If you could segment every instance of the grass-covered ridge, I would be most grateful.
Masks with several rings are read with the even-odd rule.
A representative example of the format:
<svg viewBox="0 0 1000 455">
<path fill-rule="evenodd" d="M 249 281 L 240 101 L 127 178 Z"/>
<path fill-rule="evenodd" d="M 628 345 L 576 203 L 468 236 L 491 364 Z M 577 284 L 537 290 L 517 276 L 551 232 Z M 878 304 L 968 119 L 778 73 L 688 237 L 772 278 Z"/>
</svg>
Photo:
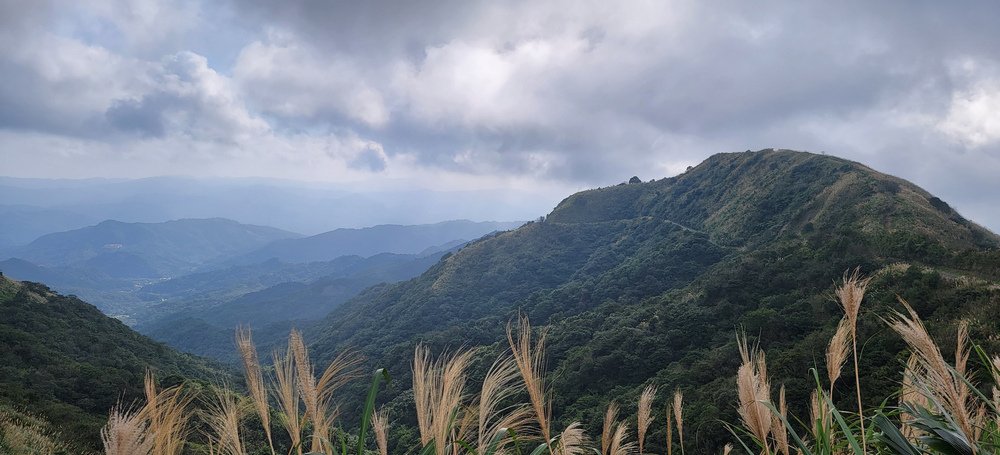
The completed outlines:
<svg viewBox="0 0 1000 455">
<path fill-rule="evenodd" d="M 438 349 L 502 345 L 504 323 L 521 312 L 550 329 L 550 368 L 558 390 L 554 420 L 595 425 L 609 396 L 637 396 L 648 379 L 684 389 L 689 403 L 688 422 L 699 429 L 690 443 L 705 450 L 728 434 L 721 422 L 734 420 L 732 376 L 739 362 L 732 333 L 743 325 L 772 354 L 772 368 L 799 373 L 824 362 L 816 354 L 835 329 L 839 313 L 831 303 L 833 271 L 857 267 L 878 274 L 870 297 L 873 309 L 895 305 L 894 291 L 919 304 L 932 329 L 966 316 L 980 322 L 972 329 L 994 334 L 994 318 L 984 317 L 1000 309 L 997 286 L 1000 281 L 1000 256 L 997 236 L 967 220 L 916 185 L 837 157 L 797 152 L 767 151 L 716 155 L 678 177 L 591 190 L 570 196 L 542 221 L 474 242 L 441 262 L 414 280 L 370 291 L 343 305 L 305 335 L 314 340 L 312 351 L 324 362 L 344 347 L 358 347 L 376 364 L 408 379 L 407 362 L 419 341 Z M 881 391 L 899 380 L 901 342 L 886 335 L 884 325 L 861 321 L 858 332 L 869 355 L 862 381 Z M 808 379 L 787 385 L 789 402 L 806 402 L 811 388 Z M 389 396 L 393 406 L 406 406 L 407 395 L 398 390 Z M 864 396 L 866 404 L 883 396 Z"/>
</svg>

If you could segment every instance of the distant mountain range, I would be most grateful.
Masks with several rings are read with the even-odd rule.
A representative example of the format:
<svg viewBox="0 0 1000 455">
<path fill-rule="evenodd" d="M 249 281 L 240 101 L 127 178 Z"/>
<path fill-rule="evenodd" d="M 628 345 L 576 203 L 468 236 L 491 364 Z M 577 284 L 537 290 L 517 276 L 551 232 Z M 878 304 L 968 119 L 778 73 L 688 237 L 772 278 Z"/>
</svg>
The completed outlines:
<svg viewBox="0 0 1000 455">
<path fill-rule="evenodd" d="M 232 333 L 238 325 L 254 326 L 257 341 L 265 346 L 284 338 L 292 326 L 307 326 L 326 315 L 338 306 L 368 288 L 383 283 L 393 283 L 417 277 L 455 248 L 425 255 L 405 255 L 384 253 L 369 257 L 343 256 L 333 261 L 304 264 L 287 264 L 274 260 L 248 267 L 240 267 L 187 276 L 145 287 L 141 292 L 147 298 L 160 295 L 170 299 L 149 308 L 135 329 L 180 350 L 229 362 L 238 360 L 232 348 Z M 245 292 L 263 282 L 275 283 L 254 292 Z M 190 294 L 181 293 L 177 282 L 183 283 L 180 288 L 196 291 Z M 244 273 L 250 268 L 257 273 Z M 289 273 L 295 274 L 295 281 L 290 278 Z"/>
<path fill-rule="evenodd" d="M 350 183 L 340 184 L 307 183 L 269 179 L 240 178 L 228 179 L 202 179 L 175 177 L 160 177 L 137 179 L 88 179 L 80 180 L 32 179 L 0 177 L 0 248 L 23 245 L 45 234 L 84 227 L 108 219 L 130 222 L 156 223 L 176 219 L 218 217 L 312 235 L 340 227 L 360 227 L 384 224 L 417 225 L 452 219 L 506 220 L 533 219 L 551 209 L 558 200 L 558 195 L 518 189 L 458 191 L 431 191 L 398 182 L 398 188 L 360 188 Z"/>
<path fill-rule="evenodd" d="M 39 237 L 46 234 L 71 230 L 94 224 L 102 220 L 98 217 L 63 209 L 55 209 L 23 205 L 0 205 L 0 251 L 13 247 L 25 245 Z"/>
<path fill-rule="evenodd" d="M 185 219 L 160 223 L 126 223 L 109 220 L 96 225 L 68 231 L 44 235 L 25 246 L 9 250 L 7 254 L 45 267 L 74 267 L 104 273 L 113 278 L 156 278 L 190 272 L 206 264 L 246 253 L 280 239 L 296 238 L 301 235 L 268 227 L 241 224 L 231 220 L 216 218 L 212 219 Z"/>
<path fill-rule="evenodd" d="M 16 256 L 0 262 L 0 271 L 18 279 L 45 282 L 56 289 L 83 297 L 108 313 L 173 346 L 192 352 L 231 361 L 231 331 L 239 324 L 250 324 L 280 335 L 292 324 L 317 319 L 370 286 L 413 278 L 437 262 L 440 257 L 485 234 L 518 226 L 522 223 L 452 221 L 416 226 L 385 225 L 359 229 L 341 229 L 309 237 L 267 227 L 247 225 L 224 219 L 189 219 L 158 223 L 125 223 L 108 220 L 93 226 L 46 235 L 9 252 Z"/>
<path fill-rule="evenodd" d="M 446 249 L 459 243 L 476 239 L 492 232 L 512 229 L 520 226 L 524 222 L 474 222 L 466 220 L 455 220 L 423 225 L 404 226 L 400 225 L 381 225 L 359 229 L 339 229 L 309 237 L 279 240 L 245 255 L 235 258 L 230 262 L 243 263 L 252 263 L 270 259 L 296 263 L 329 260 L 336 257 L 353 255 L 366 257 L 381 253 L 418 254 L 432 252 L 436 249 Z"/>
</svg>

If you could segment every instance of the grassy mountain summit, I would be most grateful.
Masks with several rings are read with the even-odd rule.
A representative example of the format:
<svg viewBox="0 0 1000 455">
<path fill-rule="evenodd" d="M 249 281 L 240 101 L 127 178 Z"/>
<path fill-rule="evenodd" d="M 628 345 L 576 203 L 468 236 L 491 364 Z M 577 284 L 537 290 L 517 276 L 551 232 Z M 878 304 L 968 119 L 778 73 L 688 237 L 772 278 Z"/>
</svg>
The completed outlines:
<svg viewBox="0 0 1000 455">
<path fill-rule="evenodd" d="M 806 403 L 812 386 L 800 373 L 823 363 L 822 353 L 840 313 L 832 298 L 832 283 L 845 270 L 858 266 L 875 277 L 866 310 L 878 315 L 893 305 L 896 292 L 908 297 L 938 331 L 962 316 L 982 321 L 972 329 L 994 334 L 998 326 L 990 312 L 1000 309 L 1000 238 L 954 212 L 947 204 L 910 183 L 833 156 L 770 150 L 716 155 L 679 176 L 646 183 L 633 183 L 581 192 L 562 201 L 545 220 L 475 241 L 411 281 L 369 291 L 336 309 L 307 335 L 316 341 L 311 350 L 326 361 L 346 346 L 361 348 L 373 362 L 405 378 L 415 344 L 422 341 L 438 351 L 461 346 L 502 346 L 504 324 L 520 312 L 548 328 L 551 345 L 548 369 L 554 372 L 555 416 L 562 421 L 598 422 L 608 401 L 632 402 L 649 378 L 662 388 L 681 387 L 692 404 L 688 425 L 698 428 L 697 446 L 713 450 L 728 434 L 719 422 L 735 420 L 733 376 L 740 362 L 733 338 L 738 326 L 757 336 L 770 354 L 775 377 L 788 376 L 789 402 Z M 875 316 L 859 326 L 859 335 L 870 354 L 865 356 L 867 390 L 887 390 L 899 378 L 901 343 L 886 337 Z M 406 395 L 398 395 L 389 406 L 405 406 Z"/>
<path fill-rule="evenodd" d="M 549 221 L 559 223 L 580 223 L 652 217 L 674 221 L 709 234 L 713 241 L 741 246 L 772 241 L 781 236 L 832 232 L 848 229 L 875 236 L 904 231 L 935 239 L 950 249 L 978 248 L 998 245 L 1000 237 L 963 218 L 944 202 L 907 181 L 875 171 L 861 164 L 830 156 L 784 150 L 770 149 L 756 152 L 717 154 L 679 176 L 639 185 L 624 185 L 580 192 L 562 201 L 548 217 Z"/>
<path fill-rule="evenodd" d="M 0 275 L 0 355 L 0 408 L 15 408 L 27 411 L 50 422 L 69 440 L 79 444 L 82 450 L 99 448 L 98 429 L 105 423 L 108 410 L 120 399 L 127 403 L 141 395 L 144 373 L 148 367 L 162 376 L 179 375 L 192 378 L 206 378 L 220 374 L 214 367 L 194 357 L 178 353 L 133 331 L 120 322 L 104 315 L 94 307 L 73 297 L 58 295 L 42 284 L 15 281 Z"/>
</svg>

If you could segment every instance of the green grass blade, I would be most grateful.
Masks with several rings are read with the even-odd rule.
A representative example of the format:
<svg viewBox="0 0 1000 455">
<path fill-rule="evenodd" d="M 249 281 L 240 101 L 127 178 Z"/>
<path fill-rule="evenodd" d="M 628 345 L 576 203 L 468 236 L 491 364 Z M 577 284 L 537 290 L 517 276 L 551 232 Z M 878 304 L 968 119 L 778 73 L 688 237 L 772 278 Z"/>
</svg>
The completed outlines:
<svg viewBox="0 0 1000 455">
<path fill-rule="evenodd" d="M 762 403 L 767 406 L 772 413 L 782 422 L 789 433 L 800 450 L 803 455 L 813 455 L 812 451 L 808 447 L 789 423 L 787 419 L 769 402 Z"/>
<path fill-rule="evenodd" d="M 921 452 L 908 441 L 900 431 L 885 415 L 880 412 L 874 417 L 874 424 L 882 433 L 881 440 L 898 455 L 921 455 Z"/>
<path fill-rule="evenodd" d="M 852 449 L 855 455 L 864 455 L 864 451 L 853 434 L 849 426 L 838 409 L 834 405 L 832 401 L 828 397 L 824 395 L 824 400 L 829 408 L 831 413 L 843 432 L 845 437 Z"/>
<path fill-rule="evenodd" d="M 376 369 L 373 375 L 372 382 L 365 403 L 364 410 L 362 414 L 360 427 L 358 436 L 357 449 L 357 455 L 363 455 L 367 433 L 374 410 L 374 404 L 382 379 L 388 383 L 391 379 L 385 368 Z"/>
</svg>

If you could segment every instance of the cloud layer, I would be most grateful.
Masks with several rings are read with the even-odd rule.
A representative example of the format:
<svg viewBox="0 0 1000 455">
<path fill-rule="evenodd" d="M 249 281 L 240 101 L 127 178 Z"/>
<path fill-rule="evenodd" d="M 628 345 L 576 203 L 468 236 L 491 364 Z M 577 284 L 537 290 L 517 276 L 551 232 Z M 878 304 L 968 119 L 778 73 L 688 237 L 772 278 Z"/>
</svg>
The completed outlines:
<svg viewBox="0 0 1000 455">
<path fill-rule="evenodd" d="M 556 192 L 623 181 L 635 173 L 646 179 L 671 175 L 715 152 L 776 147 L 821 151 L 854 159 L 914 181 L 998 231 L 1000 216 L 993 208 L 1000 190 L 1000 30 L 995 25 L 1000 6 L 987 1 L 948 5 L 937 2 L 844 2 L 622 1 L 385 1 L 125 0 L 26 2 L 0 0 L 0 147 L 5 175 L 76 177 L 172 174 L 275 177 L 379 183 L 402 180 L 434 188 L 531 186 Z"/>
</svg>

